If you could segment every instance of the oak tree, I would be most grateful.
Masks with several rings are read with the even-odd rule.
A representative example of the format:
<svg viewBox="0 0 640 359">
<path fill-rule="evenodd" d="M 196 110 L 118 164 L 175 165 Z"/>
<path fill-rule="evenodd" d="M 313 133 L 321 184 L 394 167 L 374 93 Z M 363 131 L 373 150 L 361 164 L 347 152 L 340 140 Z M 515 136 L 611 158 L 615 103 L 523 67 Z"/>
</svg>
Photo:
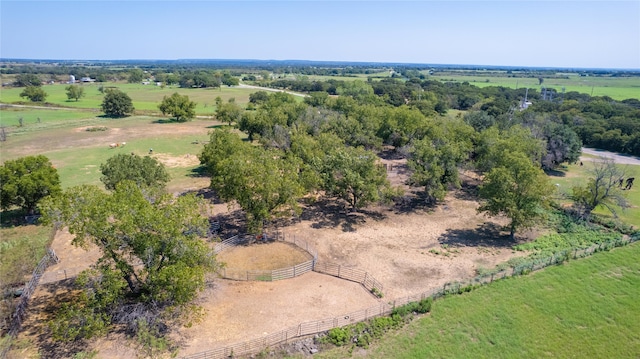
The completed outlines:
<svg viewBox="0 0 640 359">
<path fill-rule="evenodd" d="M 123 117 L 133 113 L 134 107 L 131 98 L 125 93 L 117 89 L 110 89 L 105 92 L 105 96 L 101 105 L 102 110 L 107 116 L 112 117 Z"/>
<path fill-rule="evenodd" d="M 34 212 L 39 201 L 45 197 L 51 195 L 55 195 L 61 191 L 60 182 L 57 171 L 46 156 L 41 155 L 36 156 L 29 156 L 13 160 L 6 161 L 0 168 L 0 208 L 7 209 L 13 206 L 21 207 L 25 212 L 30 214 Z"/>
<path fill-rule="evenodd" d="M 504 152 L 501 164 L 491 169 L 485 177 L 483 183 L 480 187 L 479 194 L 483 202 L 477 212 L 485 212 L 492 216 L 503 215 L 511 220 L 509 225 L 510 237 L 514 240 L 516 231 L 523 228 L 530 228 L 545 216 L 545 210 L 554 191 L 546 175 L 526 154 L 519 152 Z"/>
<path fill-rule="evenodd" d="M 67 97 L 70 100 L 75 99 L 77 103 L 80 98 L 84 96 L 84 88 L 81 87 L 77 85 L 70 85 L 65 88 Z"/>
<path fill-rule="evenodd" d="M 195 117 L 195 112 L 196 102 L 190 101 L 188 95 L 181 95 L 176 92 L 171 95 L 170 97 L 164 96 L 162 102 L 158 106 L 163 115 L 168 114 L 174 117 L 177 122 L 185 122 Z"/>
<path fill-rule="evenodd" d="M 205 285 L 205 274 L 216 268 L 215 256 L 200 237 L 207 233 L 207 220 L 201 214 L 204 204 L 203 200 L 193 195 L 176 197 L 151 189 L 142 189 L 130 181 L 123 181 L 111 192 L 105 192 L 94 186 L 87 185 L 71 188 L 42 202 L 40 206 L 45 224 L 54 224 L 57 228 L 68 227 L 70 233 L 75 234 L 72 244 L 85 248 L 91 243 L 99 248 L 101 255 L 91 269 L 82 273 L 77 283 L 83 294 L 72 303 L 65 303 L 51 323 L 51 328 L 56 339 L 72 341 L 104 333 L 114 325 L 123 324 L 130 335 L 135 335 L 142 324 L 156 328 L 166 328 L 172 314 L 189 313 L 189 304 Z M 161 335 L 163 331 L 159 330 L 156 334 Z"/>
<path fill-rule="evenodd" d="M 28 98 L 30 101 L 35 102 L 41 102 L 45 101 L 45 100 L 48 95 L 39 85 L 37 86 L 28 86 L 21 92 L 19 96 L 22 97 Z"/>
<path fill-rule="evenodd" d="M 165 166 L 152 157 L 146 156 L 142 157 L 134 154 L 118 154 L 108 159 L 100 166 L 100 170 L 103 176 L 100 179 L 108 190 L 114 190 L 119 183 L 125 180 L 133 181 L 138 187 L 154 187 L 163 188 L 170 179 L 170 177 L 166 170 Z"/>
</svg>

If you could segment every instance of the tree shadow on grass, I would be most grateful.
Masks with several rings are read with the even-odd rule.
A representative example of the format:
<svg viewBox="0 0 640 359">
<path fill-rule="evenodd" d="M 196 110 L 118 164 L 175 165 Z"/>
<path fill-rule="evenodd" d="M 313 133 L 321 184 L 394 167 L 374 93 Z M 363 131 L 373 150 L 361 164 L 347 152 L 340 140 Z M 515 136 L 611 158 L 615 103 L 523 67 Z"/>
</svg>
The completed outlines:
<svg viewBox="0 0 640 359">
<path fill-rule="evenodd" d="M 206 171 L 206 167 L 201 165 L 191 170 L 187 175 L 188 176 L 194 178 L 198 178 L 207 177 L 209 176 Z"/>
<path fill-rule="evenodd" d="M 449 229 L 437 239 L 441 243 L 439 244 L 460 247 L 479 247 L 481 246 L 503 248 L 510 248 L 519 243 L 511 239 L 510 236 L 502 231 L 502 227 L 492 222 L 485 222 L 472 229 Z"/>
<path fill-rule="evenodd" d="M 560 170 L 554 169 L 547 169 L 544 171 L 548 176 L 553 177 L 564 177 L 566 176 L 566 172 Z"/>
<path fill-rule="evenodd" d="M 165 124 L 180 123 L 174 119 L 157 119 L 153 121 L 152 122 L 152 123 L 157 124 Z"/>
<path fill-rule="evenodd" d="M 231 128 L 233 127 L 226 124 L 216 124 L 218 125 L 213 125 L 207 126 L 204 128 L 213 129 L 220 129 L 227 128 Z"/>
</svg>

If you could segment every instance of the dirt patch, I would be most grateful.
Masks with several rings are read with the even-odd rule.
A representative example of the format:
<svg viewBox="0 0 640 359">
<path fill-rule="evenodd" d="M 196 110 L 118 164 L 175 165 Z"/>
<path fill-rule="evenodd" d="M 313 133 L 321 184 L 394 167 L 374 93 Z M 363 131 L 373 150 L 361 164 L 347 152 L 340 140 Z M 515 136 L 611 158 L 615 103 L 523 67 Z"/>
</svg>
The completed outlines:
<svg viewBox="0 0 640 359">
<path fill-rule="evenodd" d="M 307 252 L 291 243 L 283 242 L 270 242 L 263 244 L 255 244 L 244 246 L 238 246 L 227 249 L 219 253 L 217 257 L 218 261 L 225 263 L 227 269 L 247 271 L 248 270 L 272 270 L 291 267 L 312 259 L 312 256 Z"/>
<path fill-rule="evenodd" d="M 181 156 L 174 156 L 167 154 L 161 153 L 157 153 L 151 156 L 163 164 L 167 167 L 171 168 L 184 167 L 191 167 L 199 165 L 200 161 L 196 155 L 188 154 Z"/>
</svg>

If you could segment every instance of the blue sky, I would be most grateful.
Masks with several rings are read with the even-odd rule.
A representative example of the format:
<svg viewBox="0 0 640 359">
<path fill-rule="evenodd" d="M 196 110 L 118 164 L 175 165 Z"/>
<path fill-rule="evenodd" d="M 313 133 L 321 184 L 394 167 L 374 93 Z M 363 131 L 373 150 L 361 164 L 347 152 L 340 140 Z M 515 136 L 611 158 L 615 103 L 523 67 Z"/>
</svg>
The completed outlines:
<svg viewBox="0 0 640 359">
<path fill-rule="evenodd" d="M 478 1 L 206 1 L 81 1 L 0 1 L 0 58 L 62 59 L 249 59 L 353 61 L 490 65 L 570 67 L 575 68 L 640 68 L 640 1 Z"/>
</svg>

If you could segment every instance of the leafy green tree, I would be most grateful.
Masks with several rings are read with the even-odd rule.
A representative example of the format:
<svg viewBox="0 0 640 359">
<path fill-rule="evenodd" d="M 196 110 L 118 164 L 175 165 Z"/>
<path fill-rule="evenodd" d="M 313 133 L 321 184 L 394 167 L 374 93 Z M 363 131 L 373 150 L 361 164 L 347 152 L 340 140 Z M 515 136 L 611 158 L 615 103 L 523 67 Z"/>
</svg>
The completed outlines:
<svg viewBox="0 0 640 359">
<path fill-rule="evenodd" d="M 543 134 L 546 144 L 546 153 L 543 154 L 542 161 L 542 166 L 547 169 L 554 168 L 563 163 L 574 163 L 579 160 L 581 154 L 582 142 L 576 133 L 568 126 L 550 122 L 544 128 Z"/>
<path fill-rule="evenodd" d="M 181 95 L 176 92 L 169 97 L 164 96 L 162 102 L 157 106 L 163 114 L 170 114 L 179 122 L 185 122 L 195 117 L 195 112 L 196 102 L 190 101 L 188 95 Z"/>
<path fill-rule="evenodd" d="M 477 132 L 481 132 L 488 128 L 492 127 L 496 122 L 495 118 L 484 111 L 469 111 L 464 116 L 464 121 L 473 127 Z"/>
<path fill-rule="evenodd" d="M 224 73 L 222 78 L 221 80 L 222 84 L 226 85 L 227 86 L 235 86 L 239 85 L 239 79 L 235 77 L 228 73 Z"/>
<path fill-rule="evenodd" d="M 516 231 L 523 228 L 530 228 L 546 215 L 545 209 L 554 190 L 545 174 L 526 154 L 519 152 L 506 152 L 502 154 L 504 159 L 499 166 L 492 168 L 485 177 L 479 191 L 479 196 L 483 201 L 482 205 L 478 208 L 478 212 L 485 212 L 492 216 L 503 215 L 512 220 L 508 226 L 511 238 L 514 239 Z"/>
<path fill-rule="evenodd" d="M 18 87 L 23 87 L 34 86 L 38 87 L 41 86 L 42 82 L 40 78 L 35 74 L 31 73 L 24 73 L 26 74 L 21 74 L 17 75 L 13 84 L 13 86 Z"/>
<path fill-rule="evenodd" d="M 460 123 L 455 126 L 450 122 L 448 128 L 443 124 L 439 126 L 433 125 L 427 130 L 427 134 L 421 139 L 412 142 L 408 164 L 413 171 L 410 180 L 411 184 L 425 187 L 428 202 L 436 202 L 444 199 L 449 185 L 459 187 L 460 183 L 458 173 L 458 166 L 469 158 L 472 147 L 470 138 L 473 130 L 470 126 Z"/>
<path fill-rule="evenodd" d="M 35 102 L 42 102 L 46 100 L 47 94 L 40 86 L 27 86 L 20 94 L 19 96 L 22 97 L 28 98 L 30 101 Z"/>
<path fill-rule="evenodd" d="M 252 103 L 256 104 L 260 104 L 267 101 L 269 98 L 269 94 L 265 91 L 256 91 L 258 92 L 251 93 L 249 96 L 249 102 Z"/>
<path fill-rule="evenodd" d="M 244 151 L 236 153 L 222 161 L 218 178 L 212 178 L 212 188 L 226 201 L 235 200 L 243 209 L 247 216 L 247 224 L 249 232 L 256 232 L 260 230 L 265 222 L 274 218 L 289 216 L 300 211 L 297 201 L 303 194 L 303 187 L 297 178 L 300 171 L 300 162 L 294 159 L 284 157 L 282 152 L 274 149 L 264 149 L 251 146 Z"/>
<path fill-rule="evenodd" d="M 76 103 L 80 98 L 84 96 L 84 88 L 81 87 L 77 85 L 70 85 L 65 88 L 67 97 L 69 100 L 76 99 Z"/>
<path fill-rule="evenodd" d="M 500 131 L 496 126 L 491 127 L 481 132 L 479 136 L 478 143 L 476 147 L 476 165 L 479 170 L 486 172 L 499 165 L 504 164 L 504 154 L 509 152 L 513 153 L 517 152 L 526 154 L 534 163 L 541 163 L 541 159 L 545 152 L 545 142 L 541 139 L 533 137 L 530 130 L 519 125 L 515 125 L 504 131 Z"/>
<path fill-rule="evenodd" d="M 221 175 L 225 171 L 223 161 L 237 153 L 250 150 L 251 145 L 244 143 L 236 133 L 233 133 L 227 129 L 216 129 L 210 133 L 210 140 L 204 147 L 202 151 L 199 155 L 199 159 L 201 164 L 212 178 L 212 183 L 211 187 L 214 187 L 213 182 L 219 179 Z"/>
<path fill-rule="evenodd" d="M 350 205 L 353 210 L 364 207 L 369 204 L 380 200 L 384 191 L 391 187 L 386 177 L 386 172 L 383 166 L 377 162 L 378 157 L 373 152 L 365 150 L 361 148 L 347 147 L 338 147 L 328 153 L 324 162 L 323 176 L 324 188 L 327 192 L 327 194 L 335 196 L 344 200 Z"/>
<path fill-rule="evenodd" d="M 129 71 L 128 83 L 138 83 L 142 82 L 145 77 L 145 74 L 142 69 L 136 68 Z"/>
<path fill-rule="evenodd" d="M 122 154 L 118 154 L 106 160 L 106 163 L 101 164 L 100 168 L 102 175 L 101 179 L 107 190 L 114 190 L 119 183 L 125 180 L 130 180 L 140 187 L 154 187 L 163 188 L 170 179 L 170 177 L 166 170 L 164 165 L 153 158 L 148 156 L 143 157 L 136 155 Z"/>
<path fill-rule="evenodd" d="M 14 205 L 20 207 L 27 213 L 32 214 L 36 209 L 38 202 L 50 195 L 55 195 L 61 191 L 60 182 L 57 171 L 46 156 L 40 155 L 37 156 L 29 156 L 13 160 L 6 161 L 0 168 L 0 206 L 5 210 Z"/>
<path fill-rule="evenodd" d="M 233 102 L 229 101 L 228 103 L 224 103 L 217 106 L 216 119 L 221 122 L 226 122 L 230 125 L 239 122 L 242 117 L 243 109 L 237 104 L 233 100 Z"/>
<path fill-rule="evenodd" d="M 263 111 L 259 113 L 245 111 L 241 116 L 238 124 L 238 128 L 242 131 L 247 133 L 249 141 L 253 141 L 256 134 L 260 135 L 266 131 L 270 126 L 270 120 L 267 113 Z"/>
<path fill-rule="evenodd" d="M 612 212 L 615 217 L 618 209 L 630 208 L 630 205 L 622 189 L 621 182 L 624 178 L 628 177 L 627 169 L 616 165 L 612 159 L 604 159 L 601 161 L 593 162 L 593 167 L 588 170 L 589 178 L 586 185 L 579 185 L 572 188 L 572 193 L 571 198 L 574 202 L 574 208 L 578 215 L 588 220 L 590 219 L 592 211 L 600 206 L 605 208 Z"/>
<path fill-rule="evenodd" d="M 97 187 L 88 185 L 70 188 L 61 194 L 43 201 L 40 206 L 44 222 L 61 227 L 66 226 L 75 237 L 72 242 L 75 246 L 84 247 L 91 243 L 100 248 L 101 256 L 91 269 L 82 273 L 77 283 L 83 294 L 72 303 L 65 303 L 50 325 L 57 339 L 73 341 L 104 333 L 116 325 L 123 325 L 132 336 L 136 334 L 140 321 L 155 327 L 167 327 L 168 318 L 176 318 L 189 312 L 189 303 L 205 285 L 205 274 L 216 267 L 215 256 L 200 237 L 207 232 L 207 220 L 200 214 L 205 203 L 194 195 L 188 195 L 175 198 L 171 195 L 142 189 L 130 181 L 122 181 L 113 192 L 104 192 Z"/>
<path fill-rule="evenodd" d="M 110 89 L 105 91 L 105 96 L 101 105 L 102 110 L 107 116 L 112 117 L 124 117 L 132 113 L 133 113 L 134 109 L 132 101 L 130 97 L 125 93 L 117 89 Z"/>
</svg>

